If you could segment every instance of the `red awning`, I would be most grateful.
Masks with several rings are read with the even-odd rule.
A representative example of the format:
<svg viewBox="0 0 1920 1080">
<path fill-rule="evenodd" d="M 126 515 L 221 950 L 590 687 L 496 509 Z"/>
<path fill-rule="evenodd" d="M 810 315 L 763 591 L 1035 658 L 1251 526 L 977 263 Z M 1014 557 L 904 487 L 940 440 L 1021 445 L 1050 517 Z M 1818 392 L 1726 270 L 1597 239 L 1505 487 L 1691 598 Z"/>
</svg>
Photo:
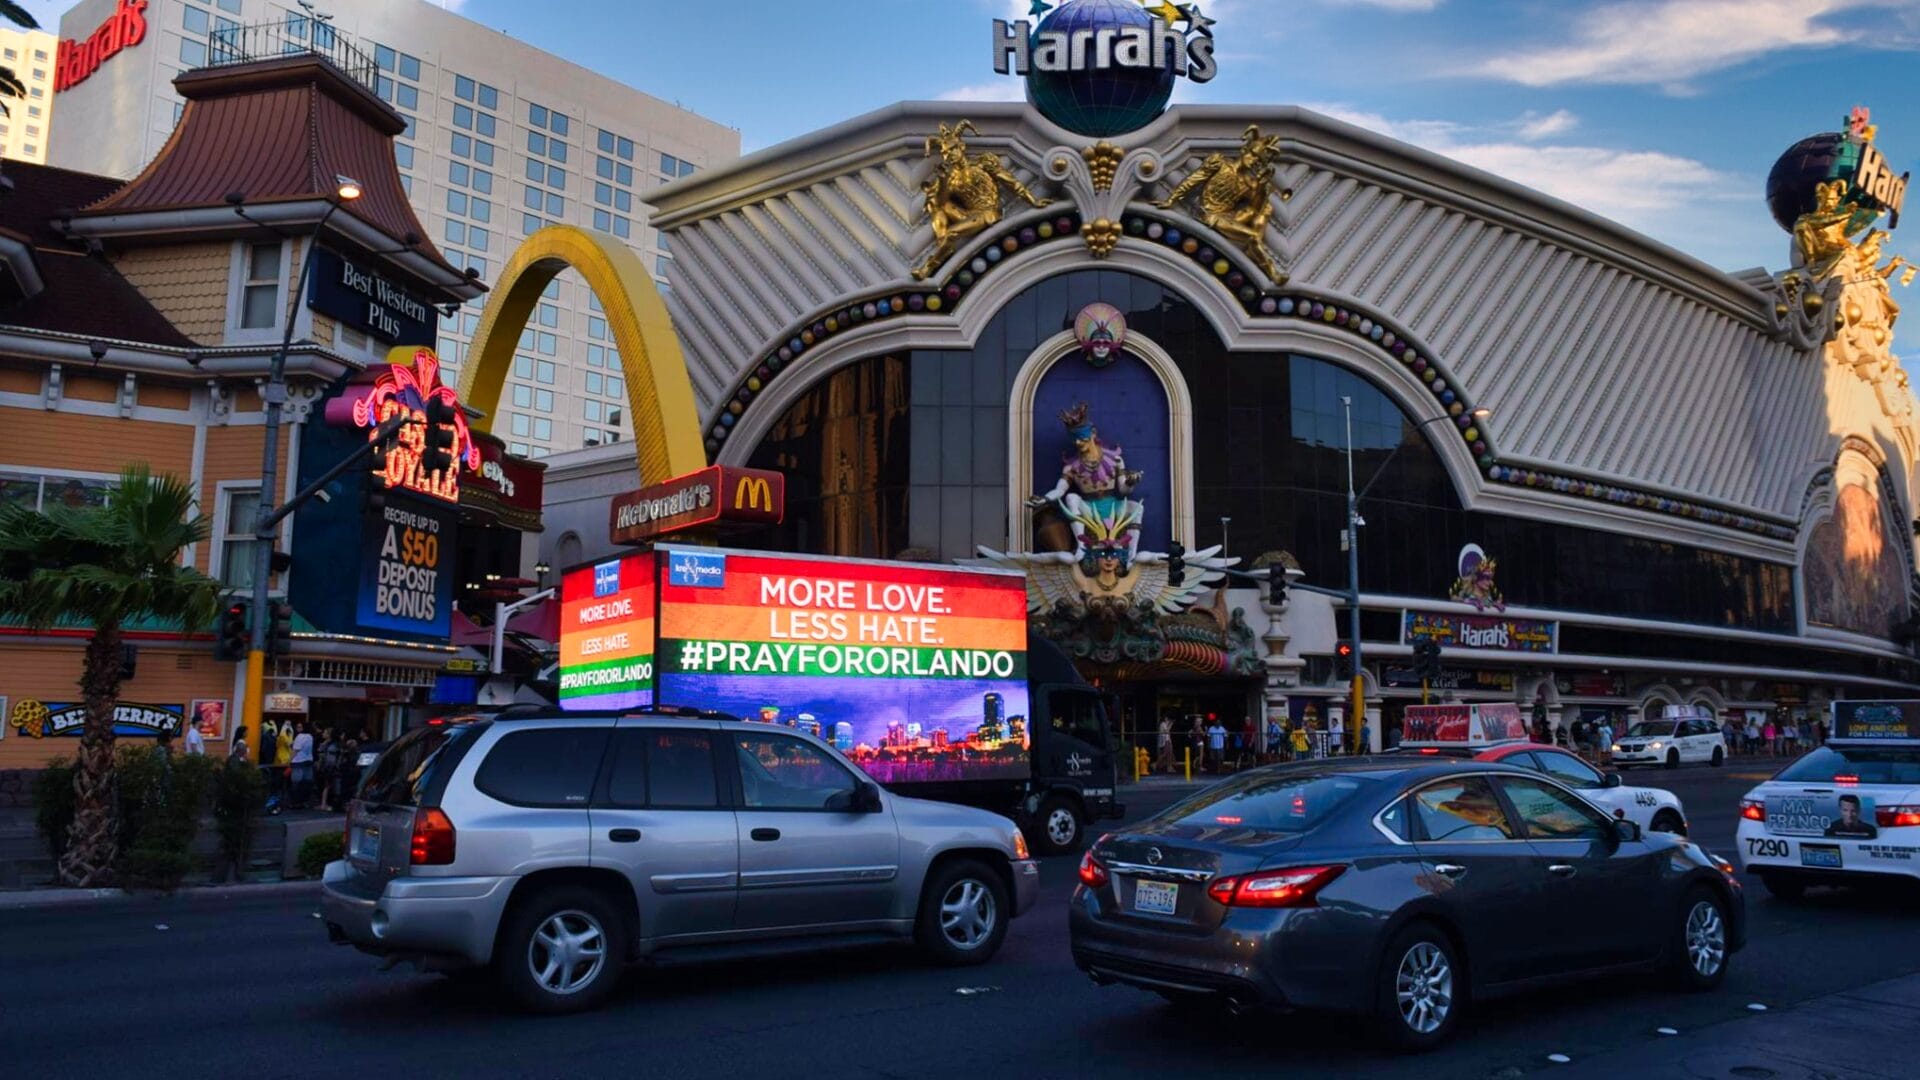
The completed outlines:
<svg viewBox="0 0 1920 1080">
<path fill-rule="evenodd" d="M 508 619 L 507 629 L 511 632 L 551 643 L 557 642 L 559 637 L 559 604 L 552 598 L 516 613 Z"/>
<path fill-rule="evenodd" d="M 491 649 L 493 637 L 491 628 L 484 628 L 475 623 L 463 612 L 456 609 L 452 615 L 451 642 L 456 646 Z"/>
</svg>

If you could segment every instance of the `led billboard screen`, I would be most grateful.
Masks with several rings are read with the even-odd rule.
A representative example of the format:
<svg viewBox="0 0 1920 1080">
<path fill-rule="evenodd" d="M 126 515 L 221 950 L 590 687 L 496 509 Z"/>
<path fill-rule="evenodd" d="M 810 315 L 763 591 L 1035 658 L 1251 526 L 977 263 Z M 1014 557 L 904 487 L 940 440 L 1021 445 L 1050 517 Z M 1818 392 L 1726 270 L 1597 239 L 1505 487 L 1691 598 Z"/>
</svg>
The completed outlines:
<svg viewBox="0 0 1920 1080">
<path fill-rule="evenodd" d="M 565 571 L 561 584 L 560 703 L 566 709 L 620 709 L 653 703 L 656 583 L 654 554 L 648 552 L 621 556 Z"/>
<path fill-rule="evenodd" d="M 661 703 L 715 709 L 749 719 L 810 730 L 833 743 L 881 783 L 1026 777 L 1029 773 L 1026 584 L 1020 573 L 692 548 L 660 547 L 658 688 Z"/>
</svg>

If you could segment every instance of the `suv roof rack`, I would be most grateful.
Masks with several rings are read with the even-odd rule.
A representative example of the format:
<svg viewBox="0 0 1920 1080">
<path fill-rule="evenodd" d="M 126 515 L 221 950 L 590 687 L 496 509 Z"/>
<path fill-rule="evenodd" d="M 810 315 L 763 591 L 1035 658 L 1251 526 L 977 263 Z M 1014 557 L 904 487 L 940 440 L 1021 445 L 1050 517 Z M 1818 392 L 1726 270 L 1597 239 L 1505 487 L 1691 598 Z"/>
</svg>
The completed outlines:
<svg viewBox="0 0 1920 1080">
<path fill-rule="evenodd" d="M 620 710 L 620 715 L 626 716 L 643 715 L 670 716 L 739 722 L 739 717 L 718 710 L 697 708 L 692 706 L 660 705 L 655 704 Z"/>
</svg>

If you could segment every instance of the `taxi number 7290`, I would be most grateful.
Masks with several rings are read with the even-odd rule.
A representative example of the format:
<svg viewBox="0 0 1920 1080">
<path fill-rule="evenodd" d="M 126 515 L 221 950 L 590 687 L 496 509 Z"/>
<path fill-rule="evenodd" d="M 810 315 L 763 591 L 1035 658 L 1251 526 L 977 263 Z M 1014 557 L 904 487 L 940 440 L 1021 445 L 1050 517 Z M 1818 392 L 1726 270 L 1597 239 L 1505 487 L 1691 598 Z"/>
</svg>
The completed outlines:
<svg viewBox="0 0 1920 1080">
<path fill-rule="evenodd" d="M 1790 849 L 1787 841 L 1778 839 L 1759 837 L 1748 837 L 1747 842 L 1747 855 L 1766 858 L 1786 858 L 1789 854 Z"/>
</svg>

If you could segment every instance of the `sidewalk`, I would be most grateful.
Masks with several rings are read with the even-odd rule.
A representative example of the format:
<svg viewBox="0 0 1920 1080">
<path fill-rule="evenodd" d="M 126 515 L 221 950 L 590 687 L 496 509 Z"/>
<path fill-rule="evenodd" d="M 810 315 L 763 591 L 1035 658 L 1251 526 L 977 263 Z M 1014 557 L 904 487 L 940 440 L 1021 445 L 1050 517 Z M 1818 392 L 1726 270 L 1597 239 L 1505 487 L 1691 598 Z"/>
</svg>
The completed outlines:
<svg viewBox="0 0 1920 1080">
<path fill-rule="evenodd" d="M 50 887 L 0 891 L 0 911 L 120 901 L 182 899 L 194 900 L 227 898 L 318 890 L 319 882 L 307 880 L 294 880 L 225 885 L 185 885 L 171 894 L 110 888 L 86 889 Z"/>
<path fill-rule="evenodd" d="M 1916 1075 L 1913 1047 L 1920 1043 L 1920 975 L 1909 975 L 1802 1002 L 1595 1057 L 1552 1072 L 1556 1076 L 1648 1080 L 1738 1080 L 1743 1077 L 1770 1080 L 1898 1080 Z"/>
</svg>

